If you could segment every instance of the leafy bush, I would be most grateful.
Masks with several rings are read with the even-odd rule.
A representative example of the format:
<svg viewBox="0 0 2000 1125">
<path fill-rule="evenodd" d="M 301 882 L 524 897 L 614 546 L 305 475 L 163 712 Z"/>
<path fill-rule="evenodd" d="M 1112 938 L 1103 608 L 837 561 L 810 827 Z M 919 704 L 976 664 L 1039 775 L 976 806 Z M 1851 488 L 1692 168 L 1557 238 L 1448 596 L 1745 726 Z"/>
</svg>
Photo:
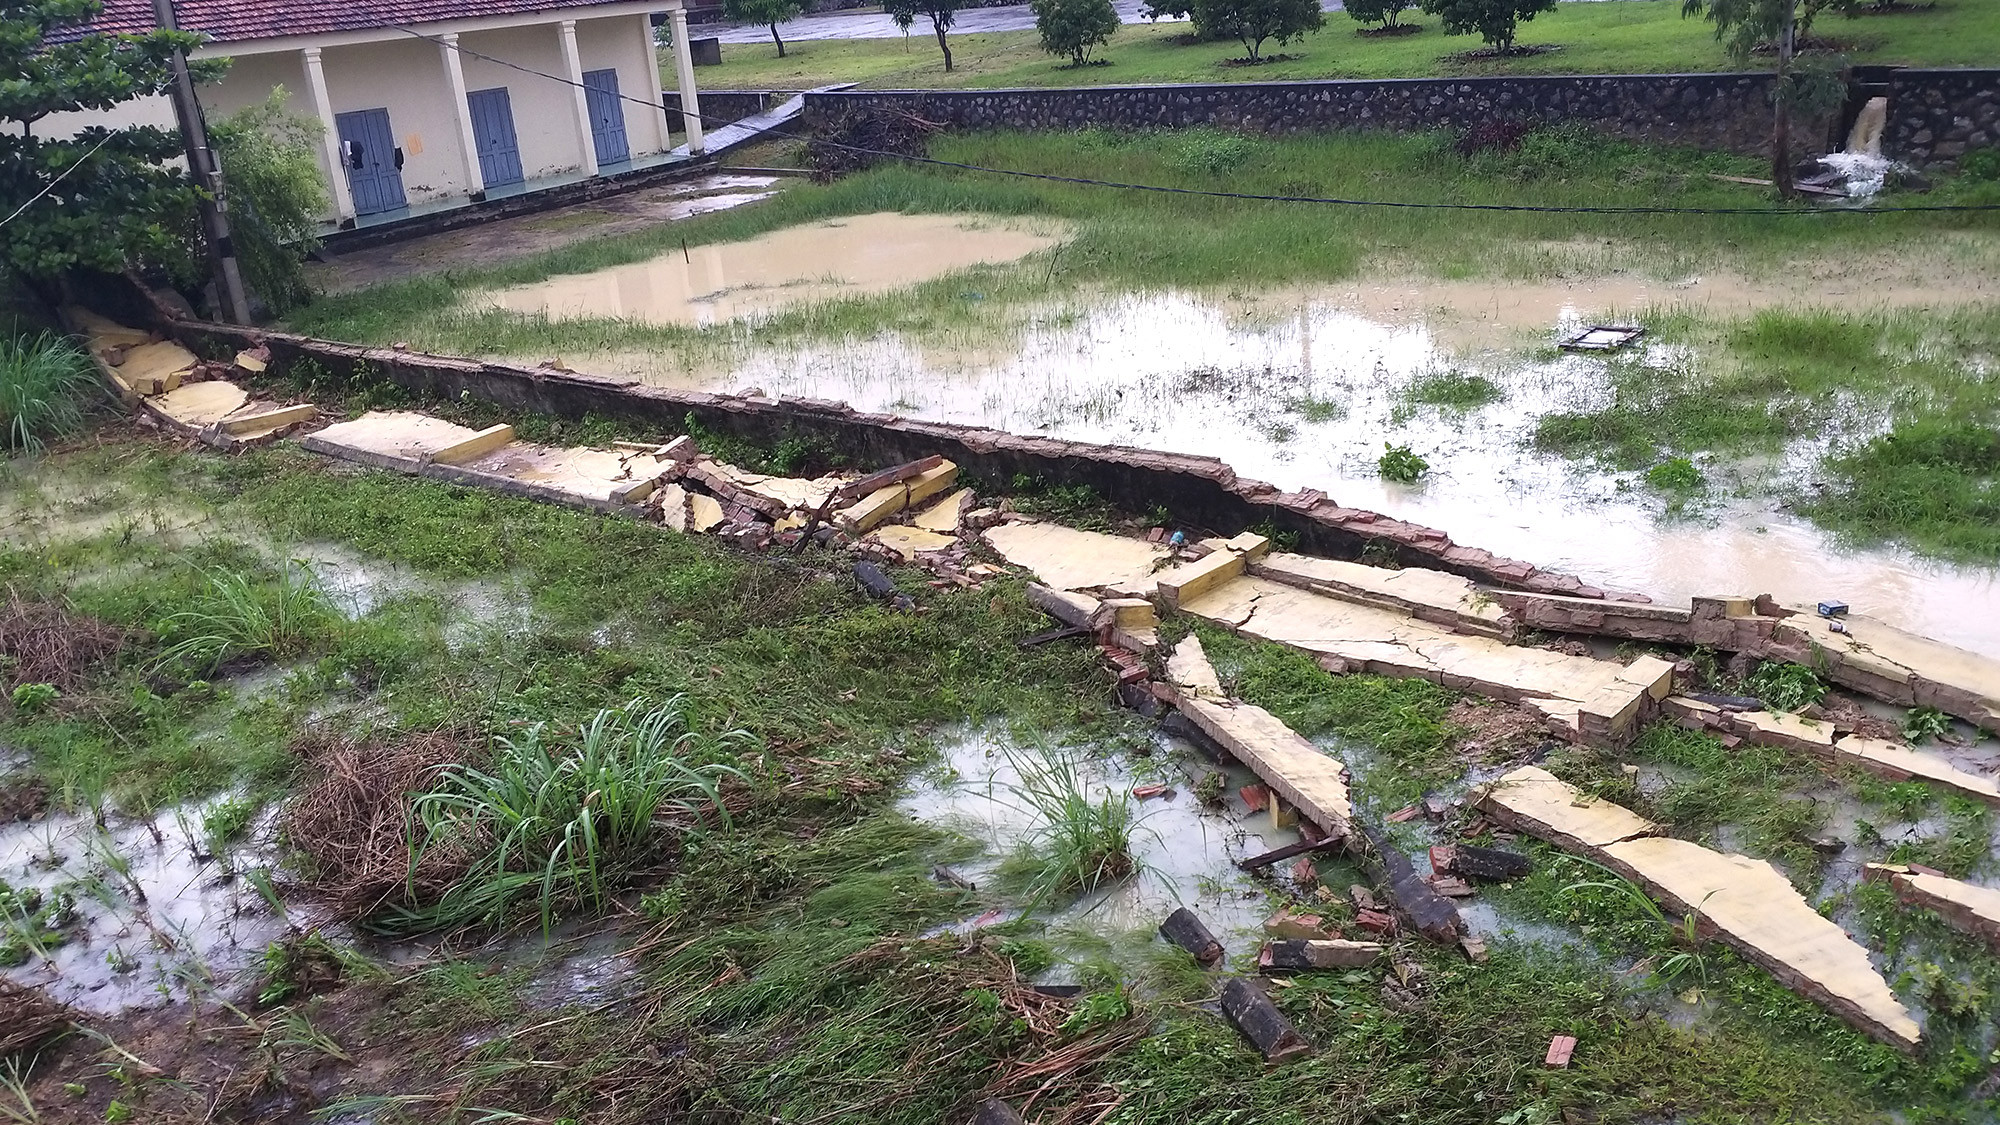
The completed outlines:
<svg viewBox="0 0 2000 1125">
<path fill-rule="evenodd" d="M 1426 460 L 1413 452 L 1409 446 L 1398 446 L 1385 443 L 1385 451 L 1378 460 L 1378 472 L 1383 478 L 1404 483 L 1415 483 L 1428 472 L 1429 466 Z"/>
<path fill-rule="evenodd" d="M 1958 166 L 1961 174 L 1971 179 L 1987 181 L 2000 181 L 2000 147 L 1989 147 L 1974 150 L 1965 154 L 1960 158 Z"/>
<path fill-rule="evenodd" d="M 1324 27 L 1324 14 L 1317 0 L 1193 0 L 1191 15 L 1199 33 L 1205 38 L 1235 38 L 1245 46 L 1248 62 L 1260 62 L 1263 44 L 1270 39 L 1284 45 Z"/>
<path fill-rule="evenodd" d="M 277 314 L 308 303 L 313 295 L 302 266 L 305 260 L 319 245 L 318 224 L 329 203 L 316 149 L 322 127 L 318 121 L 286 112 L 287 91 L 277 86 L 267 99 L 214 122 L 210 133 L 228 179 L 232 234 L 246 283 Z"/>
<path fill-rule="evenodd" d="M 28 337 L 15 331 L 0 341 L 0 428 L 6 449 L 32 453 L 41 449 L 45 438 L 69 432 L 81 423 L 85 404 L 96 390 L 96 376 L 91 358 L 65 338 L 47 332 Z"/>
<path fill-rule="evenodd" d="M 1530 20 L 1538 13 L 1553 10 L 1557 0 L 1424 0 L 1423 10 L 1439 16 L 1446 33 L 1454 35 L 1475 32 L 1496 52 L 1504 54 L 1512 51 L 1518 22 Z"/>
<path fill-rule="evenodd" d="M 710 814 L 725 818 L 718 787 L 741 772 L 725 762 L 746 747 L 750 737 L 739 729 L 712 736 L 688 728 L 683 696 L 647 708 L 637 699 L 622 709 L 605 709 L 574 731 L 554 732 L 545 723 L 532 726 L 518 739 L 499 739 L 492 770 L 448 766 L 435 789 L 415 799 L 411 865 L 414 872 L 432 852 L 463 853 L 465 870 L 433 903 L 391 908 L 380 921 L 385 929 L 405 932 L 470 925 L 500 926 L 523 902 L 536 901 L 546 928 L 562 908 L 577 903 L 600 905 L 623 871 L 660 853 L 662 834 L 697 834 Z"/>
<path fill-rule="evenodd" d="M 1043 49 L 1053 55 L 1070 57 L 1072 66 L 1080 67 L 1088 63 L 1092 50 L 1104 45 L 1119 26 L 1118 16 L 1110 0 L 1033 0 L 1032 6 Z"/>
<path fill-rule="evenodd" d="M 59 698 L 60 692 L 54 685 L 47 683 L 23 683 L 16 686 L 12 693 L 12 703 L 16 711 L 23 715 L 34 714 L 45 709 Z"/>
<path fill-rule="evenodd" d="M 1921 706 L 1910 709 L 1906 714 L 1901 727 L 1904 737 L 1914 744 L 1920 744 L 1935 739 L 1951 731 L 1951 717 L 1934 707 Z"/>
<path fill-rule="evenodd" d="M 1346 0 L 1343 6 L 1352 19 L 1366 23 L 1380 23 L 1386 28 L 1396 28 L 1400 26 L 1399 15 L 1402 11 L 1416 7 L 1416 0 Z"/>
<path fill-rule="evenodd" d="M 1253 150 L 1253 141 L 1242 135 L 1209 128 L 1199 128 L 1188 131 L 1181 139 L 1170 159 L 1175 166 L 1188 170 L 1217 174 L 1238 168 L 1246 162 Z"/>
</svg>

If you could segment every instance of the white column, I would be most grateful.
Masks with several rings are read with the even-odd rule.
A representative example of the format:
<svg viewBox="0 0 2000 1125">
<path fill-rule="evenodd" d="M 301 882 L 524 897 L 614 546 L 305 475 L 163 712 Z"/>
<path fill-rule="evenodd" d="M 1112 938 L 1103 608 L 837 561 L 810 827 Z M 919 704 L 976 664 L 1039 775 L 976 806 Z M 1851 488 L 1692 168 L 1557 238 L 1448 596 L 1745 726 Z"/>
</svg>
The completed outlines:
<svg viewBox="0 0 2000 1125">
<path fill-rule="evenodd" d="M 648 101 L 652 104 L 654 123 L 658 136 L 658 151 L 667 152 L 673 147 L 661 88 L 660 69 L 652 23 L 649 15 L 641 14 L 638 19 L 646 73 L 648 77 Z"/>
<path fill-rule="evenodd" d="M 322 126 L 322 155 L 326 165 L 337 222 L 343 226 L 352 222 L 356 214 L 342 158 L 337 130 L 323 69 L 321 48 L 309 47 L 302 51 L 309 92 L 317 116 Z"/>
<path fill-rule="evenodd" d="M 438 37 L 439 48 L 457 121 L 468 194 L 482 195 L 486 187 L 480 165 L 461 58 L 458 48 L 458 33 L 447 33 Z"/>
<path fill-rule="evenodd" d="M 571 84 L 576 122 L 578 128 L 581 152 L 581 168 L 586 176 L 596 176 L 599 171 L 586 92 L 584 88 L 580 58 L 575 34 L 576 20 L 564 20 L 559 22 L 559 34 L 565 69 L 565 78 Z"/>
<path fill-rule="evenodd" d="M 704 134 L 694 77 L 690 42 L 685 8 L 677 6 L 670 13 L 672 44 L 676 67 L 677 82 L 688 147 L 691 154 L 698 155 L 705 153 Z"/>
</svg>

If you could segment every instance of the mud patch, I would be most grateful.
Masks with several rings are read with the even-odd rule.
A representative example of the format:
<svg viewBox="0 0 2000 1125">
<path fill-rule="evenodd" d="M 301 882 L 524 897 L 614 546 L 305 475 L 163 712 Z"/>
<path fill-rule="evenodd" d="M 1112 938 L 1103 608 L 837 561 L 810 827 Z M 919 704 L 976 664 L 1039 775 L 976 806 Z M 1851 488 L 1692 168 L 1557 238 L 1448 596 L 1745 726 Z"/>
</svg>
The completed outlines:
<svg viewBox="0 0 2000 1125">
<path fill-rule="evenodd" d="M 974 266 L 1009 263 L 1059 243 L 1063 231 L 1049 223 L 1030 224 L 996 217 L 898 214 L 884 212 L 785 228 L 748 241 L 679 249 L 644 262 L 499 291 L 478 299 L 490 306 L 557 319 L 598 318 L 627 319 L 659 324 L 713 324 L 807 302 L 887 292 Z"/>
</svg>

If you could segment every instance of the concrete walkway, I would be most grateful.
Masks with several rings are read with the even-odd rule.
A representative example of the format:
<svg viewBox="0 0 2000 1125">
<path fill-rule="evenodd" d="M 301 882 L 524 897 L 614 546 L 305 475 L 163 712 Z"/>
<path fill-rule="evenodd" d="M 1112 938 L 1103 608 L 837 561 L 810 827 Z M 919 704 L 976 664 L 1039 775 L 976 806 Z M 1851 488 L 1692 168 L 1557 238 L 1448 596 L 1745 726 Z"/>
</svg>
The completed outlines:
<svg viewBox="0 0 2000 1125">
<path fill-rule="evenodd" d="M 711 157 L 719 156 L 731 150 L 756 141 L 767 131 L 781 127 L 790 122 L 803 112 L 805 94 L 801 93 L 766 111 L 705 132 L 706 154 Z M 855 84 L 844 83 L 818 87 L 808 92 L 819 92 L 845 89 Z M 688 146 L 683 144 L 671 151 L 674 156 L 689 156 Z"/>
</svg>

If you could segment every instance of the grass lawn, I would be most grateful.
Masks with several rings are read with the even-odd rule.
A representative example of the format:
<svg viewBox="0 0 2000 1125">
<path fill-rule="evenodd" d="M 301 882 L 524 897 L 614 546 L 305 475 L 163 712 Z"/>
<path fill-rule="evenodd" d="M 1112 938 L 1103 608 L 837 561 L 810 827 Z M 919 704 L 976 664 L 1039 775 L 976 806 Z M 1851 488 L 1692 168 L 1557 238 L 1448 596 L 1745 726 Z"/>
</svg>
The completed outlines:
<svg viewBox="0 0 2000 1125">
<path fill-rule="evenodd" d="M 1433 17 L 1411 13 L 1423 32 L 1389 39 L 1362 38 L 1354 21 L 1341 12 L 1328 13 L 1324 30 L 1285 47 L 1266 44 L 1267 53 L 1291 57 L 1254 67 L 1224 65 L 1244 52 L 1235 42 L 1186 44 L 1186 24 L 1122 25 L 1102 54 L 1107 64 L 1073 68 L 1041 51 L 1035 31 L 953 35 L 955 70 L 947 74 L 932 39 L 919 33 L 905 39 L 808 40 L 791 43 L 783 60 L 768 43 L 726 45 L 723 64 L 698 71 L 698 83 L 713 89 L 795 89 L 847 81 L 874 88 L 1071 86 L 1075 85 L 1557 73 L 1705 72 L 1740 69 L 1714 38 L 1712 24 L 1684 17 L 1672 0 L 1605 0 L 1595 3 L 1566 3 L 1520 27 L 1521 45 L 1560 45 L 1559 51 L 1509 60 L 1469 62 L 1452 57 L 1481 46 L 1476 36 L 1445 37 Z M 1852 63 L 1930 66 L 1991 66 L 2000 56 L 2000 13 L 1976 0 L 1942 0 L 1934 10 L 1850 18 L 1827 12 L 1814 25 L 1814 33 L 1845 43 Z M 670 64 L 662 69 L 667 85 L 673 84 Z"/>
</svg>

